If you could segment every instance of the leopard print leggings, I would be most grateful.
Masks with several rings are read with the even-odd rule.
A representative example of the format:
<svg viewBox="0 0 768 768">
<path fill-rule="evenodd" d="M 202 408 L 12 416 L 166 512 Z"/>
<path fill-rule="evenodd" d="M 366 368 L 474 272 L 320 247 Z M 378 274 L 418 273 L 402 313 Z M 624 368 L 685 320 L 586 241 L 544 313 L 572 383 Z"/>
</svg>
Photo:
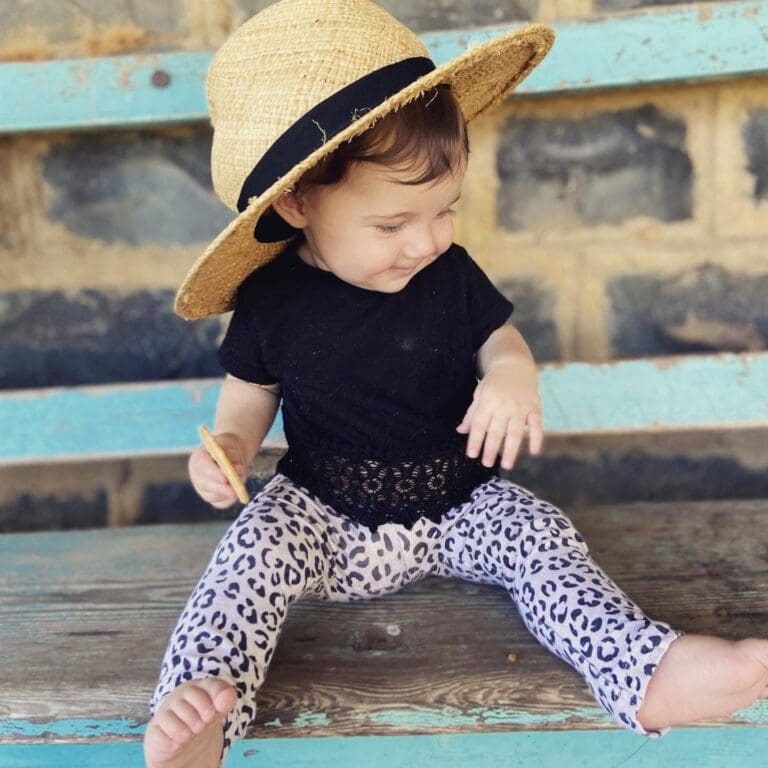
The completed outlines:
<svg viewBox="0 0 768 768">
<path fill-rule="evenodd" d="M 576 669 L 584 678 L 598 702 L 624 727 L 646 734 L 636 719 L 650 677 L 670 643 L 681 634 L 663 623 L 650 621 L 590 558 L 585 542 L 562 512 L 512 482 L 496 477 L 474 488 L 470 500 L 449 510 L 438 524 L 421 517 L 411 529 L 390 522 L 373 531 L 339 514 L 283 475 L 278 473 L 240 514 L 223 537 L 178 622 L 167 647 L 158 684 L 149 706 L 152 715 L 169 692 L 186 680 L 217 675 L 237 688 L 238 704 L 225 722 L 223 759 L 234 739 L 242 737 L 255 713 L 255 695 L 264 680 L 290 602 L 309 596 L 335 601 L 365 600 L 394 592 L 431 574 L 505 587 L 529 630 L 544 646 Z"/>
</svg>

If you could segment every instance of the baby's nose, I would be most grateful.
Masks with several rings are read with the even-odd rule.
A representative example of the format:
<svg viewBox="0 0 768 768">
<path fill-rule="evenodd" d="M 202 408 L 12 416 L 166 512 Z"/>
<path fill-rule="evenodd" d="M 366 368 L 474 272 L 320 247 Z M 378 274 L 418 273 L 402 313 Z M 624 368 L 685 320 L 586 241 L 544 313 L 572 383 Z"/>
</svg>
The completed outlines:
<svg viewBox="0 0 768 768">
<path fill-rule="evenodd" d="M 435 242 L 430 232 L 426 232 L 419 236 L 412 239 L 408 244 L 405 250 L 405 255 L 409 258 L 415 260 L 421 260 L 432 256 L 435 252 Z"/>
</svg>

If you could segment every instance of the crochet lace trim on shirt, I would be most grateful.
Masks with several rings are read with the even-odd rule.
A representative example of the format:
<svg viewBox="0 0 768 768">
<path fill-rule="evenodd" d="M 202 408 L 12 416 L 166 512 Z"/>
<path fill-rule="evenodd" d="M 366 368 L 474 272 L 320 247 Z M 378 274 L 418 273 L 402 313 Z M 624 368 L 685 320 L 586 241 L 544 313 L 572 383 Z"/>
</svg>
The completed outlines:
<svg viewBox="0 0 768 768">
<path fill-rule="evenodd" d="M 395 464 L 373 459 L 354 460 L 344 456 L 306 452 L 298 453 L 291 450 L 279 463 L 278 470 L 305 487 L 337 511 L 370 527 L 389 522 L 395 522 L 410 526 L 423 516 L 436 521 L 449 509 L 468 500 L 471 490 L 492 476 L 493 470 L 468 457 L 461 451 L 424 460 L 406 460 Z"/>
</svg>

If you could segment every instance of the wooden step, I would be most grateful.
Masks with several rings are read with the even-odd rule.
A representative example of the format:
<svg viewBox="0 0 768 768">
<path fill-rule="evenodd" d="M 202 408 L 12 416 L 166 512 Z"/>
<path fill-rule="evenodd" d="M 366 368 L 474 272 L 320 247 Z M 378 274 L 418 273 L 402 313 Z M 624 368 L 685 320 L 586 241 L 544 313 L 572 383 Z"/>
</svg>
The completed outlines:
<svg viewBox="0 0 768 768">
<path fill-rule="evenodd" d="M 597 707 L 578 675 L 531 639 L 502 590 L 433 577 L 392 597 L 356 604 L 309 602 L 294 605 L 260 700 L 251 738 L 431 734 L 615 728 L 611 720 Z M 165 644 L 186 599 L 226 526 L 208 524 L 5 535 L 0 541 L 0 743 L 139 741 L 147 718 L 147 700 L 154 685 Z M 764 535 L 768 501 L 656 503 L 573 511 L 571 517 L 590 543 L 594 557 L 650 615 L 689 632 L 705 632 L 733 638 L 764 634 L 768 623 L 768 541 Z M 758 705 L 716 723 L 721 726 L 767 726 L 768 708 Z"/>
</svg>

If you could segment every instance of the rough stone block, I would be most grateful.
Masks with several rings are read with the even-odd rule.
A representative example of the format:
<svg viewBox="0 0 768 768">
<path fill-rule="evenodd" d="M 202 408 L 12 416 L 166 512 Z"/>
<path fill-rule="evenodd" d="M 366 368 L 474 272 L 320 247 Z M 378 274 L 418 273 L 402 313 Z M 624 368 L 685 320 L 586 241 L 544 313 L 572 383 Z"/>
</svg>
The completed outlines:
<svg viewBox="0 0 768 768">
<path fill-rule="evenodd" d="M 692 218 L 693 166 L 685 147 L 687 126 L 684 120 L 661 111 L 652 103 L 641 107 L 597 114 L 581 119 L 548 119 L 513 116 L 503 125 L 497 159 L 497 170 L 501 182 L 497 200 L 498 221 L 508 230 L 545 229 L 555 221 L 560 228 L 566 225 L 577 227 L 619 223 L 637 216 L 651 217 L 668 223 Z"/>
<path fill-rule="evenodd" d="M 378 0 L 378 4 L 415 32 L 438 30 L 495 24 L 515 20 L 527 20 L 535 18 L 539 8 L 539 0 L 507 0 L 503 3 L 493 0 L 479 0 L 469 3 L 459 0 L 422 0 L 418 3 L 411 0 Z M 273 0 L 234 0 L 246 18 L 266 7 L 272 4 Z"/>
<path fill-rule="evenodd" d="M 30 60 L 51 58 L 55 56 L 102 55 L 137 50 L 161 50 L 187 34 L 186 0 L 171 0 L 160 3 L 150 0 L 78 0 L 74 2 L 62 2 L 58 0 L 32 0 L 0 3 L 0 58 L 15 60 Z"/>
<path fill-rule="evenodd" d="M 180 135 L 152 132 L 108 133 L 75 137 L 64 143 L 53 145 L 42 161 L 42 173 L 49 186 L 48 216 L 77 235 L 136 246 L 146 245 L 207 244 L 232 220 L 233 214 L 213 193 L 210 172 L 210 131 L 207 127 L 184 132 Z"/>
<path fill-rule="evenodd" d="M 77 2 L 61 2 L 61 0 L 34 0 L 30 2 L 8 2 L 0 4 L 0 27 L 5 30 L 15 26 L 32 25 L 64 31 L 87 19 L 94 22 L 131 22 L 150 29 L 167 32 L 177 30 L 184 17 L 184 8 L 185 0 L 169 0 L 159 3 L 154 0 L 111 0 L 107 2 L 100 0 L 77 0 Z"/>
<path fill-rule="evenodd" d="M 188 324 L 173 313 L 173 292 L 161 290 L 123 294 L 90 290 L 67 293 L 27 291 L 0 293 L 0 388 L 21 388 L 171 379 L 223 375 L 216 358 L 216 347 L 221 328 L 219 318 Z"/>
<path fill-rule="evenodd" d="M 768 199 L 768 108 L 752 110 L 743 129 L 743 136 L 749 171 L 754 177 L 753 197 L 757 202 Z"/>
<path fill-rule="evenodd" d="M 102 489 L 86 489 L 83 494 L 62 494 L 25 492 L 0 503 L 0 533 L 71 529 L 77 528 L 102 527 L 106 525 L 108 513 L 108 500 L 106 491 Z"/>
<path fill-rule="evenodd" d="M 715 206 L 714 211 L 717 236 L 721 238 L 743 238 L 750 236 L 764 240 L 768 230 L 768 109 L 768 82 L 760 78 L 751 78 L 741 81 L 730 81 L 719 90 L 715 126 L 714 176 L 710 184 Z"/>
<path fill-rule="evenodd" d="M 505 280 L 498 282 L 498 288 L 514 305 L 514 312 L 510 321 L 523 335 L 531 349 L 537 362 L 555 361 L 560 359 L 560 352 L 554 315 L 555 295 L 542 287 L 536 280 Z"/>
<path fill-rule="evenodd" d="M 767 498 L 768 494 L 768 475 L 763 467 L 755 468 L 745 466 L 729 456 L 693 457 L 682 455 L 656 456 L 641 452 L 607 453 L 599 454 L 596 459 L 546 453 L 537 459 L 522 455 L 508 477 L 549 501 L 565 509 L 572 506 L 640 501 Z"/>
<path fill-rule="evenodd" d="M 171 482 L 147 486 L 144 492 L 136 524 L 180 523 L 219 520 L 233 520 L 243 508 L 239 502 L 226 509 L 219 510 L 204 502 L 196 493 L 190 483 L 186 482 Z M 246 482 L 247 491 L 252 496 L 263 488 L 268 479 L 259 477 L 249 477 Z"/>
<path fill-rule="evenodd" d="M 180 481 L 155 484 L 145 487 L 135 524 L 161 524 L 218 520 L 234 520 L 239 510 L 239 505 L 234 505 L 228 509 L 219 510 L 206 503 L 198 496 L 189 482 Z"/>
<path fill-rule="evenodd" d="M 706 264 L 684 272 L 672 278 L 658 275 L 630 275 L 613 280 L 606 286 L 612 309 L 612 350 L 615 357 L 626 357 L 720 351 L 745 351 L 765 349 L 768 345 L 768 275 L 753 275 L 733 273 L 718 265 Z"/>
</svg>

